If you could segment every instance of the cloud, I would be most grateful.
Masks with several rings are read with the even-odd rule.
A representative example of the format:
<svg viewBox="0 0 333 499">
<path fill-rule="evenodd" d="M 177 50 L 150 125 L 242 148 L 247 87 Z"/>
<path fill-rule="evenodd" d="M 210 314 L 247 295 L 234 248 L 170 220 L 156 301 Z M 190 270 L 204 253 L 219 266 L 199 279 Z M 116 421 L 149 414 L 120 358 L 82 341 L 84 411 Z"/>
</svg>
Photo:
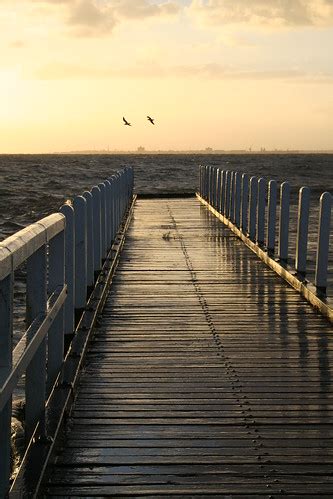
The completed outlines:
<svg viewBox="0 0 333 499">
<path fill-rule="evenodd" d="M 59 63 L 55 63 L 39 67 L 34 73 L 32 77 L 43 80 L 90 79 L 134 78 L 142 78 L 146 79 L 157 78 L 201 78 L 225 80 L 273 80 L 294 81 L 306 83 L 333 83 L 333 73 L 309 73 L 296 69 L 265 70 L 265 71 L 238 70 L 217 64 L 189 65 L 165 66 L 161 66 L 157 64 L 141 65 L 117 69 L 101 67 L 92 67 L 80 65 Z"/>
<path fill-rule="evenodd" d="M 14 40 L 16 41 L 12 41 L 9 45 L 10 48 L 23 48 L 27 45 L 26 44 L 24 41 L 20 40 Z"/>
<path fill-rule="evenodd" d="M 333 26 L 333 0 L 191 0 L 193 1 L 187 10 L 202 22 L 213 25 L 226 24 L 248 24 L 258 26 L 289 27 L 306 26 Z"/>
<path fill-rule="evenodd" d="M 108 7 L 98 7 L 95 3 L 90 0 L 80 0 L 76 2 L 72 2 L 69 15 L 67 19 L 67 24 L 75 29 L 78 35 L 87 35 L 96 33 L 103 34 L 112 30 L 116 23 L 116 20 L 114 16 L 114 12 Z"/>
<path fill-rule="evenodd" d="M 177 14 L 181 8 L 177 1 L 167 0 L 162 3 L 156 4 L 148 0 L 105 0 L 102 2 L 99 0 L 33 0 L 33 2 L 42 5 L 47 6 L 52 9 L 65 10 L 65 23 L 73 33 L 80 36 L 97 35 L 103 35 L 112 32 L 113 28 L 119 23 L 133 19 L 140 20 L 153 17 L 163 17 Z"/>
<path fill-rule="evenodd" d="M 174 2 L 169 1 L 159 5 L 150 3 L 146 0 L 116 0 L 114 3 L 114 10 L 116 15 L 121 18 L 126 19 L 140 19 L 149 17 L 158 16 L 170 15 L 178 13 L 180 9 L 180 6 Z"/>
</svg>

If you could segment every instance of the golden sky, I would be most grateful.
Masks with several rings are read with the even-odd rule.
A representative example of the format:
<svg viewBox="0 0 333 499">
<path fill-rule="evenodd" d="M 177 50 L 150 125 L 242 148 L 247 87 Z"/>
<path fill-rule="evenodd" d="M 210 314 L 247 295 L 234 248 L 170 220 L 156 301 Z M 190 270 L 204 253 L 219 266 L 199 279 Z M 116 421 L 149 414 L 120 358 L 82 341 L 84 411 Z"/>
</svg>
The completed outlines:
<svg viewBox="0 0 333 499">
<path fill-rule="evenodd" d="M 0 0 L 0 152 L 47 152 L 92 149 L 135 149 L 141 145 L 149 149 L 198 149 L 209 147 L 220 149 L 276 149 L 333 149 L 333 0 Z M 147 114 L 157 119 L 155 127 L 146 120 Z M 131 127 L 123 126 L 122 116 L 132 123 Z"/>
</svg>

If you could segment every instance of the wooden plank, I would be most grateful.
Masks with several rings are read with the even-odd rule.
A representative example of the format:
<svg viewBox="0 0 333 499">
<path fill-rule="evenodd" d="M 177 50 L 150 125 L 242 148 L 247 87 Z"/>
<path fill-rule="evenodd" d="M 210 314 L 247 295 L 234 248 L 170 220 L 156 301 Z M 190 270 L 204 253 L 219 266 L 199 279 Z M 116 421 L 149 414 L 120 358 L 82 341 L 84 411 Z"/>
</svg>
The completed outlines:
<svg viewBox="0 0 333 499">
<path fill-rule="evenodd" d="M 332 385 L 333 337 L 330 324 L 320 316 L 298 295 L 268 269 L 224 227 L 192 199 L 152 200 L 139 200 L 100 326 L 96 331 L 82 372 L 77 400 L 69 422 L 64 444 L 48 474 L 44 488 L 46 497 L 104 497 L 110 495 L 121 497 L 236 497 L 273 497 L 283 494 L 293 497 L 333 497 L 333 431 L 333 394 Z"/>
</svg>

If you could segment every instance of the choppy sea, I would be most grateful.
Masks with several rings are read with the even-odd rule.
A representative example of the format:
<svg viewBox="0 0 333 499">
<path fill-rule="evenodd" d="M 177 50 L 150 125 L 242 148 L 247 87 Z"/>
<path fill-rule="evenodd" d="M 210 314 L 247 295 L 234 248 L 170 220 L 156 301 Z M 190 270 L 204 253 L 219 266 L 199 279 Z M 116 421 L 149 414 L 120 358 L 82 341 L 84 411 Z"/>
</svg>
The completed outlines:
<svg viewBox="0 0 333 499">
<path fill-rule="evenodd" d="M 211 165 L 247 173 L 280 182 L 289 180 L 292 190 L 291 229 L 291 256 L 295 249 L 297 193 L 301 186 L 310 186 L 312 194 L 309 239 L 309 259 L 310 279 L 313 278 L 314 261 L 316 249 L 318 206 L 320 194 L 328 189 L 333 195 L 333 154 L 253 154 L 237 154 L 223 155 L 176 154 L 82 155 L 0 155 L 0 240 L 44 216 L 58 210 L 64 201 L 102 181 L 115 171 L 127 165 L 134 167 L 135 181 L 135 191 L 139 194 L 174 194 L 194 193 L 198 185 L 198 165 Z M 16 297 L 19 303 L 24 299 L 24 275 L 17 272 Z M 17 333 L 24 328 L 22 313 L 18 308 L 15 320 Z M 330 259 L 330 285 L 329 292 L 333 294 L 333 266 L 332 249 Z M 333 248 L 333 237 L 331 237 L 331 248 Z"/>
<path fill-rule="evenodd" d="M 279 154 L 265 155 L 261 154 L 229 155 L 158 154 L 154 155 L 132 154 L 130 155 L 0 155 L 0 239 L 14 232 L 24 226 L 58 209 L 65 200 L 102 181 L 115 171 L 127 165 L 133 166 L 135 174 L 135 188 L 137 193 L 153 194 L 164 193 L 185 193 L 194 192 L 198 183 L 198 165 L 213 165 L 281 181 L 289 180 L 296 200 L 296 192 L 299 187 L 306 185 L 312 189 L 313 206 L 315 206 L 321 193 L 326 190 L 333 190 L 333 154 Z"/>
</svg>

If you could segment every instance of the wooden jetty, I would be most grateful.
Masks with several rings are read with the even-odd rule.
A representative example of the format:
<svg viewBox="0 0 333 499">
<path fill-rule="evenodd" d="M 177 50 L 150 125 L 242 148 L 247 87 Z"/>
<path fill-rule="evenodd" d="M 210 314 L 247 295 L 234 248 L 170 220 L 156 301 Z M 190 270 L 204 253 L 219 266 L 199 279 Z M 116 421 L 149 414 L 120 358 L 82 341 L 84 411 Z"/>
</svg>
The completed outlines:
<svg viewBox="0 0 333 499">
<path fill-rule="evenodd" d="M 126 199 L 112 224 L 104 223 L 107 258 L 97 262 L 101 271 L 87 304 L 81 308 L 81 318 L 46 404 L 43 418 L 39 421 L 24 461 L 10 491 L 11 497 L 224 497 L 231 498 L 268 497 L 333 497 L 333 428 L 332 419 L 333 397 L 332 379 L 333 339 L 328 302 L 323 295 L 310 289 L 322 306 L 312 306 L 288 284 L 289 269 L 283 264 L 284 272 L 262 263 L 263 256 L 252 248 L 250 234 L 243 232 L 243 240 L 237 232 L 241 217 L 231 222 L 212 195 L 217 189 L 205 191 L 205 171 L 201 171 L 200 196 L 191 198 L 139 199 L 130 204 L 132 176 L 128 170 L 114 182 L 122 182 Z M 105 221 L 116 206 L 105 201 Z M 0 414 L 8 418 L 8 408 Z"/>
</svg>

